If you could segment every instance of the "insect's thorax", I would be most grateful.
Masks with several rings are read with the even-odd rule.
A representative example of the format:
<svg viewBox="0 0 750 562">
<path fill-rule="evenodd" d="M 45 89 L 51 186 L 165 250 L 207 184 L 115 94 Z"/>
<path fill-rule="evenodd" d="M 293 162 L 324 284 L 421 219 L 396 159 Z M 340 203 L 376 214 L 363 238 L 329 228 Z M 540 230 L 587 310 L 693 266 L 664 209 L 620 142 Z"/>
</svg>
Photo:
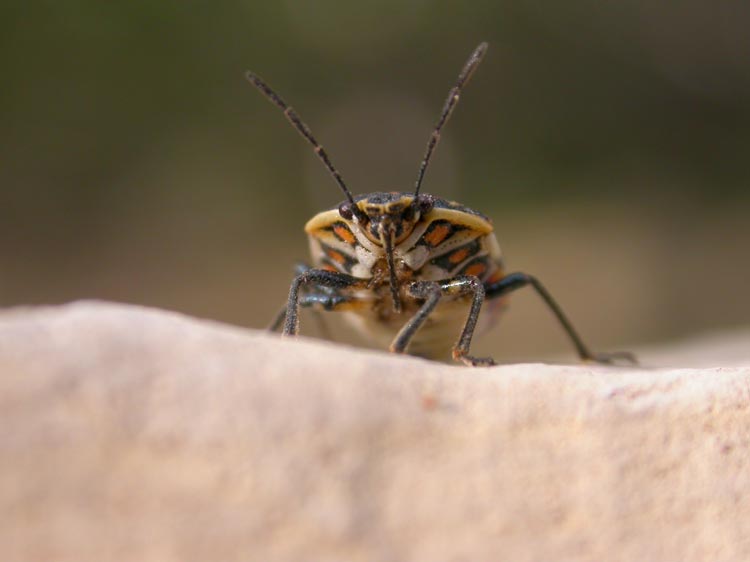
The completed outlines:
<svg viewBox="0 0 750 562">
<path fill-rule="evenodd" d="M 501 257 L 490 220 L 482 215 L 458 204 L 436 198 L 434 207 L 423 215 L 402 218 L 396 214 L 412 202 L 411 195 L 399 193 L 375 193 L 359 198 L 358 204 L 373 221 L 363 225 L 355 220 L 347 220 L 335 209 L 318 214 L 306 224 L 313 261 L 316 267 L 348 274 L 358 278 L 371 280 L 368 288 L 377 292 L 378 288 L 389 284 L 389 273 L 386 244 L 372 223 L 385 220 L 391 220 L 393 264 L 398 282 L 404 289 L 409 282 L 417 280 L 444 280 L 461 274 L 478 276 L 483 282 L 497 272 Z M 395 208 L 398 212 L 387 214 Z"/>
</svg>

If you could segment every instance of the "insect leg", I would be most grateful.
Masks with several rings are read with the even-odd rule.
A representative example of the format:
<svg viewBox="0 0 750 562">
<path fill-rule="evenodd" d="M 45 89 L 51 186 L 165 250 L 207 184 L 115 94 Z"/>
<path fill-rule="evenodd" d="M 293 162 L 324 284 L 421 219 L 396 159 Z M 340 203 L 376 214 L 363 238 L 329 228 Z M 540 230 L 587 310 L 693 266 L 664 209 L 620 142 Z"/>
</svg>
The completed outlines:
<svg viewBox="0 0 750 562">
<path fill-rule="evenodd" d="M 314 293 L 300 296 L 299 303 L 300 308 L 310 308 L 317 325 L 317 332 L 321 338 L 331 340 L 332 336 L 328 325 L 322 317 L 321 310 L 330 311 L 336 310 L 342 306 L 351 302 L 351 297 L 344 295 L 327 293 Z M 284 323 L 286 316 L 287 308 L 286 304 L 277 314 L 271 324 L 267 329 L 272 332 L 277 332 Z"/>
<path fill-rule="evenodd" d="M 433 281 L 422 281 L 411 283 L 408 291 L 411 296 L 418 299 L 424 299 L 424 302 L 415 315 L 403 326 L 390 346 L 390 351 L 397 353 L 404 353 L 413 336 L 423 324 L 429 315 L 434 309 L 442 295 L 442 289 L 440 283 Z"/>
<path fill-rule="evenodd" d="M 282 327 L 286 317 L 287 305 L 285 304 L 274 317 L 273 321 L 268 326 L 267 331 L 276 332 Z M 311 266 L 301 262 L 296 264 L 294 268 L 295 276 L 297 276 L 311 269 Z M 321 332 L 326 332 L 323 336 L 327 339 L 327 332 L 327 328 L 320 318 L 316 309 L 315 312 L 319 326 Z M 315 304 L 313 301 L 307 302 L 307 296 L 300 299 L 300 307 L 309 307 Z M 330 290 L 326 291 L 325 287 L 319 289 L 329 294 Z"/>
<path fill-rule="evenodd" d="M 459 361 L 471 366 L 490 366 L 496 364 L 491 357 L 475 357 L 468 354 L 480 311 L 485 298 L 485 289 L 480 280 L 474 276 L 459 276 L 450 281 L 444 283 L 443 294 L 459 295 L 473 293 L 473 297 L 470 311 L 460 337 L 452 352 L 454 360 Z"/>
<path fill-rule="evenodd" d="M 580 359 L 604 363 L 611 363 L 618 359 L 625 360 L 637 365 L 637 360 L 631 352 L 619 352 L 603 353 L 593 352 L 587 347 L 578 333 L 559 305 L 543 285 L 533 276 L 519 272 L 508 274 L 498 281 L 489 285 L 485 289 L 488 298 L 495 298 L 529 285 L 531 285 L 556 317 L 575 347 Z"/>
<path fill-rule="evenodd" d="M 412 338 L 433 310 L 442 296 L 458 296 L 473 294 L 470 311 L 460 337 L 453 350 L 453 358 L 471 366 L 493 365 L 494 361 L 490 358 L 478 358 L 472 356 L 468 353 L 480 310 L 485 296 L 484 287 L 476 276 L 459 276 L 452 279 L 440 282 L 432 281 L 415 282 L 409 288 L 410 295 L 418 299 L 425 299 L 423 305 L 401 330 L 389 348 L 394 352 L 403 353 Z"/>
<path fill-rule="evenodd" d="M 286 312 L 287 308 L 285 304 L 274 317 L 273 321 L 268 325 L 267 330 L 271 332 L 275 332 L 279 330 L 284 322 L 286 316 Z"/>
<path fill-rule="evenodd" d="M 304 302 L 307 306 L 329 302 L 332 308 L 334 304 L 341 304 L 335 299 L 341 297 L 333 291 L 352 288 L 366 288 L 367 280 L 356 278 L 346 274 L 318 269 L 308 269 L 296 276 L 290 288 L 283 331 L 283 335 L 297 335 L 299 331 L 299 308 Z M 300 289 L 313 284 L 326 293 L 300 296 Z"/>
</svg>

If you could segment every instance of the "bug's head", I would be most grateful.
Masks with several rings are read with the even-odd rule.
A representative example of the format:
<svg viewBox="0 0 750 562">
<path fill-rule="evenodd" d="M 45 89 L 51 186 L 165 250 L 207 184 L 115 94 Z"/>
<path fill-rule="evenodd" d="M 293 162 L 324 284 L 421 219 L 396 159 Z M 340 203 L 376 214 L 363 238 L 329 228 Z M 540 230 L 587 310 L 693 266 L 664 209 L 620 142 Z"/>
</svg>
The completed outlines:
<svg viewBox="0 0 750 562">
<path fill-rule="evenodd" d="M 411 194 L 395 193 L 374 193 L 358 199 L 354 204 L 348 201 L 343 202 L 339 207 L 339 213 L 345 220 L 355 220 L 360 228 L 373 242 L 384 245 L 386 240 L 390 241 L 395 246 L 408 236 L 422 217 L 431 211 L 434 205 L 434 198 L 427 194 L 421 194 L 415 197 Z"/>
</svg>

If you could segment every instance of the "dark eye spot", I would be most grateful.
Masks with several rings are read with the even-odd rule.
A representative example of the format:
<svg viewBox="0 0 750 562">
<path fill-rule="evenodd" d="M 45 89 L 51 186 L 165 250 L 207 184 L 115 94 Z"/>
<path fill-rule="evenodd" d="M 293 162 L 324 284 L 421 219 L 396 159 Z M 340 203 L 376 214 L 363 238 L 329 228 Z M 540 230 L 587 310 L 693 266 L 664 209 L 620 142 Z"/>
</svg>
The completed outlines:
<svg viewBox="0 0 750 562">
<path fill-rule="evenodd" d="M 420 194 L 417 198 L 416 204 L 419 209 L 421 214 L 425 214 L 432 210 L 434 206 L 434 197 L 428 194 Z"/>
<path fill-rule="evenodd" d="M 353 217 L 353 211 L 351 203 L 347 201 L 342 203 L 339 207 L 338 210 L 341 217 L 347 220 L 351 220 Z"/>
</svg>

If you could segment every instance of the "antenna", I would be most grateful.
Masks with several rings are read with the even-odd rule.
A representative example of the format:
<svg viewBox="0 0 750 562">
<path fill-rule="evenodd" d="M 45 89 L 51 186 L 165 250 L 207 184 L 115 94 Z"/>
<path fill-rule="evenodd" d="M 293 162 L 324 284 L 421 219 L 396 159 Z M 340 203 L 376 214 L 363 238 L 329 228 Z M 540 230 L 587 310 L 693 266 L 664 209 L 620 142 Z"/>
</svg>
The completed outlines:
<svg viewBox="0 0 750 562">
<path fill-rule="evenodd" d="M 354 213 L 359 211 L 352 194 L 344 182 L 339 172 L 333 165 L 324 149 L 316 140 L 309 129 L 300 118 L 291 106 L 290 106 L 267 84 L 262 79 L 252 72 L 248 71 L 246 75 L 247 80 L 254 86 L 270 101 L 282 111 L 284 115 L 296 130 L 313 146 L 316 153 L 336 181 L 351 205 Z"/>
<path fill-rule="evenodd" d="M 416 182 L 414 196 L 417 197 L 428 165 L 432 154 L 440 139 L 440 134 L 442 128 L 448 120 L 459 99 L 460 95 L 462 89 L 469 80 L 482 59 L 488 47 L 487 42 L 482 42 L 473 52 L 465 64 L 454 87 L 451 89 L 443 107 L 442 112 L 437 124 L 430 137 L 424 157 L 421 163 Z"/>
</svg>

